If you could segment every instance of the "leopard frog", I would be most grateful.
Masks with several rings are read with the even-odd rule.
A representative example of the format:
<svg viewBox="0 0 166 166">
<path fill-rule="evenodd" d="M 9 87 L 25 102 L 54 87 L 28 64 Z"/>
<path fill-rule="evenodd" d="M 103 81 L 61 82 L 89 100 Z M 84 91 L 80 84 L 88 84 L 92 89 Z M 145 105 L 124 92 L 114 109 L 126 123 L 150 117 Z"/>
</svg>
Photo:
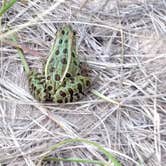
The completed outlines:
<svg viewBox="0 0 166 166">
<path fill-rule="evenodd" d="M 50 101 L 48 102 L 65 103 L 79 100 L 82 95 L 84 95 L 85 90 L 90 86 L 91 82 L 90 78 L 81 74 L 81 69 L 79 59 L 76 52 L 76 35 L 75 33 L 70 26 L 65 26 L 57 32 L 56 38 L 54 42 L 47 60 L 43 69 L 43 70 L 42 74 L 31 69 L 28 75 L 30 90 L 34 97 L 38 100 L 43 102 Z"/>
</svg>

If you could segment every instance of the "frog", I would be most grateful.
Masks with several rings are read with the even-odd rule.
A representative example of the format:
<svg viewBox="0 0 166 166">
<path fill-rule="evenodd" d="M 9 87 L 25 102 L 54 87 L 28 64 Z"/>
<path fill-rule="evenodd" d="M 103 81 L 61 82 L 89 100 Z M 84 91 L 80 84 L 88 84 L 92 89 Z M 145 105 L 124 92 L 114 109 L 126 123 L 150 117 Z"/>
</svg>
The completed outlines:
<svg viewBox="0 0 166 166">
<path fill-rule="evenodd" d="M 28 77 L 29 84 L 29 88 L 31 92 L 35 99 L 42 102 L 66 103 L 77 101 L 82 98 L 85 94 L 84 92 L 89 88 L 91 84 L 91 80 L 89 76 L 82 74 L 81 67 L 78 55 L 76 49 L 76 32 L 68 25 L 64 25 L 61 29 L 57 31 L 55 40 L 54 41 L 47 60 L 44 65 L 42 73 L 36 71 L 33 69 L 29 70 Z"/>
</svg>

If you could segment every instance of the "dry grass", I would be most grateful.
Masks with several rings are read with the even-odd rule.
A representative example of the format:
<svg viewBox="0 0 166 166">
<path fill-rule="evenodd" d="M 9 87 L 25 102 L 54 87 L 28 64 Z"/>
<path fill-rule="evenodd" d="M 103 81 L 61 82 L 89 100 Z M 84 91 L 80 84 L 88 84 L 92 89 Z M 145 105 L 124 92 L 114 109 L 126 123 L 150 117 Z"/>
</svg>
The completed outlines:
<svg viewBox="0 0 166 166">
<path fill-rule="evenodd" d="M 37 0 L 35 1 L 19 1 L 9 10 L 3 15 L 2 20 L 0 40 L 9 40 L 9 35 L 16 31 L 19 37 L 18 41 L 21 46 L 27 49 L 26 57 L 30 66 L 40 70 L 43 62 L 47 57 L 55 33 L 59 27 L 66 23 L 71 24 L 73 28 L 77 31 L 77 41 L 78 53 L 81 60 L 87 62 L 91 70 L 91 77 L 95 80 L 91 90 L 83 100 L 73 103 L 61 105 L 52 103 L 48 104 L 36 103 L 29 92 L 27 79 L 25 74 L 16 49 L 9 44 L 5 44 L 1 41 L 0 53 L 0 126 L 0 163 L 10 166 L 37 165 L 41 156 L 47 151 L 49 147 L 65 139 L 72 138 L 82 138 L 100 143 L 103 146 L 113 154 L 125 166 L 145 165 L 148 166 L 163 166 L 166 161 L 166 47 L 166 2 L 162 0 L 157 1 L 129 0 L 117 1 L 119 0 L 98 0 L 94 1 L 76 0 L 57 1 L 45 0 L 46 1 Z M 52 153 L 57 157 L 62 158 L 74 157 L 88 159 L 106 160 L 104 156 L 94 148 L 90 147 L 85 144 L 76 143 L 64 146 Z M 90 164 L 82 164 L 62 161 L 52 165 L 69 166 L 89 166 Z"/>
</svg>

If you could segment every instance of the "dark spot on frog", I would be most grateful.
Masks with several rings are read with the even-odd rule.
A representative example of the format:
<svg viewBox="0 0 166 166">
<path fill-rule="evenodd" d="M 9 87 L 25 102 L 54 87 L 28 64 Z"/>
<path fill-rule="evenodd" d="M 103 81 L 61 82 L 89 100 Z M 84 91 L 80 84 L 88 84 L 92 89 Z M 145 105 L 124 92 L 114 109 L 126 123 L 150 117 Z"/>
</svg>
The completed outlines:
<svg viewBox="0 0 166 166">
<path fill-rule="evenodd" d="M 58 55 L 59 54 L 59 50 L 56 50 L 55 54 Z"/>
<path fill-rule="evenodd" d="M 63 30 L 61 32 L 63 36 L 65 33 L 65 31 Z"/>
<path fill-rule="evenodd" d="M 70 78 L 71 82 L 71 83 L 75 83 L 75 81 L 73 77 Z"/>
<path fill-rule="evenodd" d="M 67 72 L 66 77 L 71 77 L 71 75 L 72 74 L 68 73 Z"/>
<path fill-rule="evenodd" d="M 41 89 L 37 89 L 36 93 L 38 94 L 36 95 L 39 95 L 41 91 Z"/>
<path fill-rule="evenodd" d="M 29 77 L 29 82 L 33 81 L 32 80 L 32 76 Z"/>
<path fill-rule="evenodd" d="M 84 83 L 84 79 L 80 79 L 81 82 Z"/>
<path fill-rule="evenodd" d="M 65 92 L 61 90 L 59 93 L 61 95 L 59 96 L 66 97 L 66 93 Z"/>
<path fill-rule="evenodd" d="M 33 83 L 32 82 L 30 86 L 32 87 L 33 90 L 34 88 L 35 87 Z"/>
<path fill-rule="evenodd" d="M 50 91 L 53 89 L 52 85 L 49 85 L 48 88 L 49 92 Z"/>
<path fill-rule="evenodd" d="M 62 86 L 63 87 L 67 86 L 66 85 L 66 81 L 63 81 Z"/>
<path fill-rule="evenodd" d="M 82 85 L 83 84 L 79 83 L 78 82 L 77 87 L 80 93 L 82 93 Z"/>
<path fill-rule="evenodd" d="M 55 80 L 58 81 L 60 80 L 60 75 L 59 74 L 55 74 Z"/>
<path fill-rule="evenodd" d="M 90 81 L 88 80 L 86 80 L 86 86 L 90 86 Z"/>
<path fill-rule="evenodd" d="M 59 42 L 59 44 L 62 44 L 62 41 L 64 40 L 60 39 Z"/>
<path fill-rule="evenodd" d="M 75 57 L 75 53 L 73 51 L 72 53 L 72 57 Z"/>
<path fill-rule="evenodd" d="M 73 35 L 75 36 L 76 35 L 76 31 L 73 31 Z"/>
<path fill-rule="evenodd" d="M 67 62 L 66 58 L 64 58 L 61 60 L 62 64 L 67 64 Z"/>
<path fill-rule="evenodd" d="M 70 96 L 70 102 L 74 101 L 73 100 L 73 96 Z"/>
<path fill-rule="evenodd" d="M 72 97 L 73 94 L 73 91 L 70 87 L 68 90 L 68 91 Z"/>
<path fill-rule="evenodd" d="M 67 51 L 67 49 L 66 47 L 63 51 L 63 53 L 65 53 L 66 55 Z"/>
<path fill-rule="evenodd" d="M 50 101 L 51 97 L 51 93 L 48 92 L 44 94 L 46 94 L 46 101 Z"/>
<path fill-rule="evenodd" d="M 47 76 L 47 80 L 50 80 L 51 78 L 51 76 Z"/>
<path fill-rule="evenodd" d="M 73 94 L 78 98 L 76 99 L 80 99 L 80 97 L 78 93 Z"/>
<path fill-rule="evenodd" d="M 54 68 L 52 66 L 49 70 L 51 71 L 49 72 L 53 72 L 54 70 Z"/>
<path fill-rule="evenodd" d="M 77 66 L 78 65 L 76 61 L 72 62 Z"/>
<path fill-rule="evenodd" d="M 66 104 L 68 102 L 68 98 L 66 96 L 65 101 Z"/>
<path fill-rule="evenodd" d="M 68 39 L 67 38 L 64 42 L 67 44 L 68 43 Z"/>
<path fill-rule="evenodd" d="M 62 99 L 58 99 L 57 102 L 58 103 L 63 103 L 63 100 Z"/>
</svg>

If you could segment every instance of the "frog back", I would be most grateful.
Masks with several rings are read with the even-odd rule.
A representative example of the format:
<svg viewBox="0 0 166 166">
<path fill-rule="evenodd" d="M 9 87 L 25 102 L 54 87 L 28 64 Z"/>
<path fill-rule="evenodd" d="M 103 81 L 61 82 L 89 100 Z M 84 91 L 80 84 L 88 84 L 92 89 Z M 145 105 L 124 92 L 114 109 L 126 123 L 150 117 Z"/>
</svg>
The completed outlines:
<svg viewBox="0 0 166 166">
<path fill-rule="evenodd" d="M 79 74 L 80 74 L 80 66 L 79 68 L 80 63 L 76 52 L 76 39 L 75 34 L 72 30 L 70 26 L 66 26 L 61 29 L 61 30 L 57 32 L 57 36 L 53 46 L 45 68 L 47 72 L 47 74 L 51 74 L 52 79 L 55 80 L 56 80 L 57 77 L 62 77 L 64 73 L 67 66 L 68 64 L 68 69 L 66 73 L 66 77 L 73 77 Z"/>
</svg>

